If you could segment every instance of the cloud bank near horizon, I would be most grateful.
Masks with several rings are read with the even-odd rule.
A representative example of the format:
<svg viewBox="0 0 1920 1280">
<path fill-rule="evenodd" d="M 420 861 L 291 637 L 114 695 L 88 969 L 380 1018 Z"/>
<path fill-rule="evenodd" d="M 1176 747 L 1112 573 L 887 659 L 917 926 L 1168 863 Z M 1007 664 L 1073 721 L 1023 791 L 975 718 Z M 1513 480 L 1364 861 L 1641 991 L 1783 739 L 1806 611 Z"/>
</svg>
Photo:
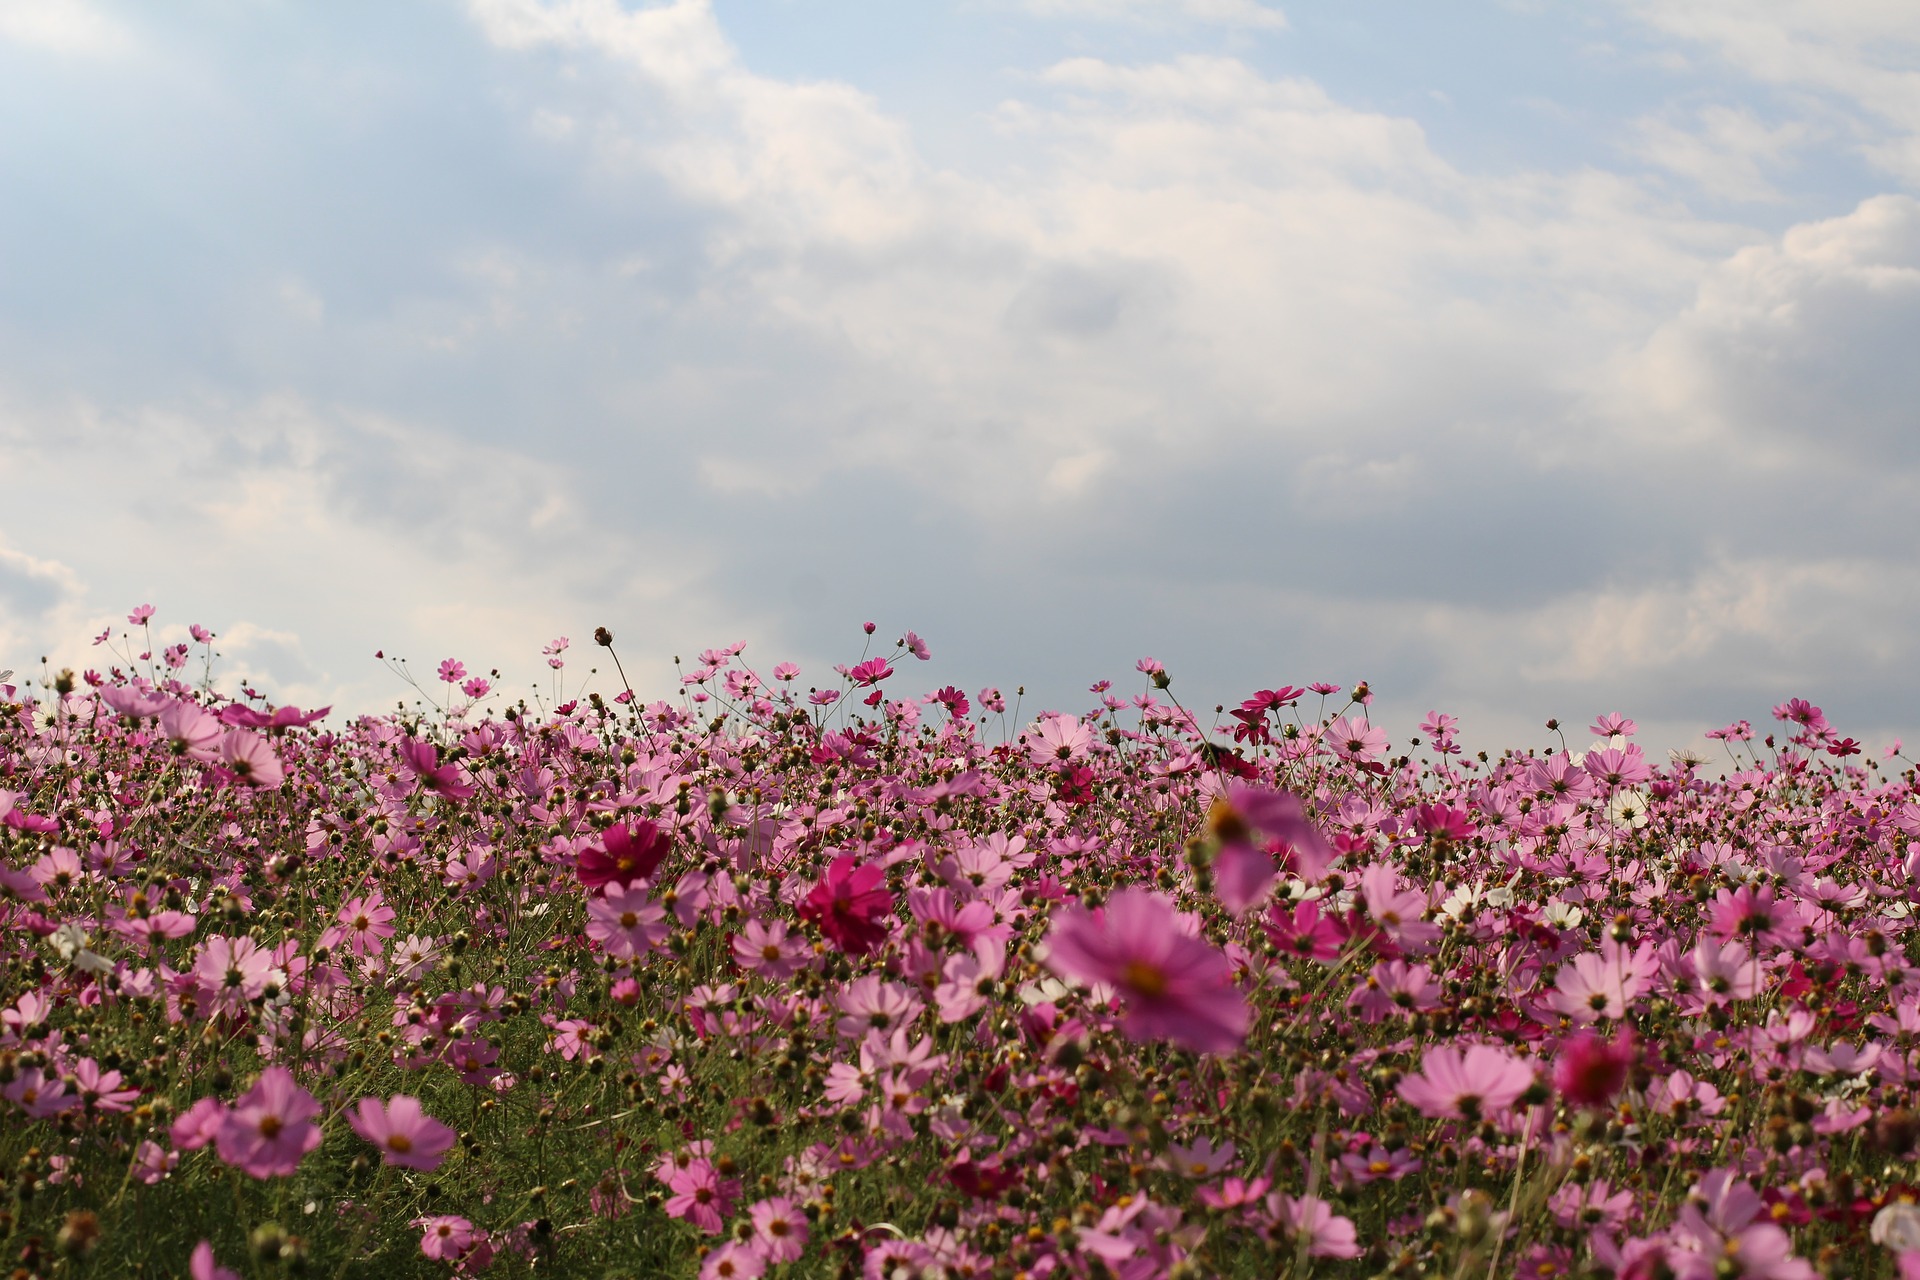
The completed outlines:
<svg viewBox="0 0 1920 1280">
<path fill-rule="evenodd" d="M 919 18 L 849 1 L 800 18 L 782 3 L 481 0 L 403 12 L 371 4 L 303 14 L 202 4 L 168 14 L 76 0 L 52 8 L 0 5 L 0 176 L 19 197 L 0 209 L 0 444 L 15 480 L 0 519 L 0 666 L 93 659 L 86 640 L 142 599 L 225 632 L 230 660 L 283 695 L 372 709 L 405 692 L 370 656 L 375 647 L 535 680 L 546 639 L 612 625 L 637 685 L 671 688 L 670 655 L 745 637 L 764 665 L 791 656 L 816 679 L 858 647 L 861 620 L 935 641 L 934 682 L 1027 684 L 1034 701 L 1071 706 L 1151 652 L 1194 705 L 1285 681 L 1371 679 L 1397 733 L 1440 706 L 1491 742 L 1618 707 L 1672 740 L 1805 694 L 1855 736 L 1896 733 L 1920 716 L 1920 572 L 1897 538 L 1920 464 L 1908 339 L 1920 326 L 1920 80 L 1896 52 L 1920 47 L 1920 20 L 1885 4 L 1622 4 L 1581 16 L 1490 5 L 1435 29 L 1248 2 L 931 4 Z"/>
</svg>

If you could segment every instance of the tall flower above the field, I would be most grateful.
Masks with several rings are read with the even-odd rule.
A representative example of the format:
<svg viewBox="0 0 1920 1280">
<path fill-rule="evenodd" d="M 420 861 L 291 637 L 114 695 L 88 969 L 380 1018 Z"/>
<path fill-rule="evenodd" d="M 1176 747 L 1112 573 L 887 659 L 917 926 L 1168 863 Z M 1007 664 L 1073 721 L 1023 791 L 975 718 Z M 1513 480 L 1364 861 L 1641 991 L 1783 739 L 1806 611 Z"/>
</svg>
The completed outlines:
<svg viewBox="0 0 1920 1280">
<path fill-rule="evenodd" d="M 815 925 L 837 948 L 849 955 L 862 956 L 874 950 L 886 939 L 893 898 L 884 888 L 886 870 L 877 864 L 859 864 L 852 855 L 842 854 L 834 859 L 824 876 L 798 905 L 798 914 Z"/>
<path fill-rule="evenodd" d="M 193 702 L 177 699 L 161 710 L 158 719 L 159 730 L 176 753 L 209 762 L 218 757 L 224 727 L 218 719 Z"/>
<path fill-rule="evenodd" d="M 1059 713 L 1050 713 L 1040 717 L 1025 735 L 1029 755 L 1036 765 L 1047 766 L 1082 757 L 1088 753 L 1094 741 L 1093 730 L 1077 717 Z"/>
<path fill-rule="evenodd" d="M 1401 1098 L 1429 1117 L 1473 1121 L 1510 1110 L 1534 1082 L 1533 1070 L 1526 1062 L 1499 1048 L 1476 1044 L 1463 1050 L 1449 1047 L 1431 1048 L 1423 1055 L 1421 1073 L 1402 1080 L 1398 1088 Z"/>
<path fill-rule="evenodd" d="M 321 1142 L 321 1130 L 311 1121 L 321 1110 L 316 1098 L 297 1084 L 285 1066 L 268 1066 L 254 1085 L 223 1117 L 216 1138 L 216 1151 L 222 1161 L 260 1179 L 293 1175 L 301 1159 Z"/>
<path fill-rule="evenodd" d="M 375 1097 L 363 1097 L 347 1119 L 356 1134 L 380 1148 L 386 1164 L 429 1172 L 438 1168 L 457 1137 L 454 1129 L 425 1114 L 418 1099 L 405 1095 L 397 1095 L 384 1105 Z"/>
<path fill-rule="evenodd" d="M 669 835 L 654 823 L 643 820 L 630 825 L 618 824 L 609 828 L 577 855 L 576 872 L 584 887 L 602 891 L 609 885 L 628 887 L 651 879 L 670 848 Z"/>
<path fill-rule="evenodd" d="M 1207 829 L 1219 845 L 1214 864 L 1215 889 L 1223 905 L 1236 915 L 1263 900 L 1276 875 L 1275 851 L 1305 881 L 1318 881 L 1335 856 L 1325 837 L 1308 817 L 1301 799 L 1285 792 L 1234 784 L 1212 803 L 1207 816 Z"/>
<path fill-rule="evenodd" d="M 1377 760 L 1387 747 L 1389 739 L 1384 731 L 1373 727 L 1364 719 L 1341 716 L 1327 726 L 1322 741 L 1339 758 L 1361 765 L 1369 764 Z"/>
<path fill-rule="evenodd" d="M 1217 949 L 1183 930 L 1170 898 L 1135 887 L 1115 892 L 1102 910 L 1068 909 L 1048 934 L 1048 965 L 1060 976 L 1110 986 L 1121 998 L 1125 1011 L 1123 1031 L 1135 1040 L 1165 1039 L 1197 1052 L 1231 1052 L 1241 1046 L 1251 1017 L 1243 995 L 1232 983 L 1228 959 Z"/>
</svg>

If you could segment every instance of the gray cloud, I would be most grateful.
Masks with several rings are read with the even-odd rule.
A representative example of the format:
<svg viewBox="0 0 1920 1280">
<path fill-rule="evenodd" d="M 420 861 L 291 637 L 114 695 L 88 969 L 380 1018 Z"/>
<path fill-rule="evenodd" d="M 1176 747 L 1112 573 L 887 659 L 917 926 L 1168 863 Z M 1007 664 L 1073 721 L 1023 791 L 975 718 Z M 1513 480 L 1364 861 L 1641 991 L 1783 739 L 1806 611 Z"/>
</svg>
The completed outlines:
<svg viewBox="0 0 1920 1280">
<path fill-rule="evenodd" d="M 612 624 L 635 676 L 665 688 L 671 653 L 744 637 L 757 659 L 845 660 L 865 619 L 931 636 L 940 660 L 900 679 L 1029 685 L 1041 701 L 1080 706 L 1086 682 L 1159 655 L 1201 705 L 1285 680 L 1373 678 L 1393 714 L 1469 708 L 1492 735 L 1617 706 L 1677 737 L 1822 685 L 1876 727 L 1920 712 L 1903 562 L 1879 541 L 1910 502 L 1915 206 L 1896 196 L 1782 233 L 1689 210 L 1659 182 L 1588 166 L 1483 175 L 1449 164 L 1414 121 L 1344 103 L 1320 84 L 1195 51 L 1130 65 L 1088 55 L 1022 73 L 978 135 L 1020 161 L 1004 171 L 941 169 L 884 103 L 848 84 L 777 79 L 745 64 L 708 6 L 485 0 L 466 11 L 377 12 L 379 40 L 308 16 L 199 10 L 163 29 L 129 14 L 113 74 L 0 48 L 0 108 L 28 95 L 91 106 L 0 153 L 0 178 L 23 197 L 0 206 L 0 448 L 98 498 L 84 513 L 56 489 L 28 493 L 7 527 L 17 554 L 76 566 L 61 582 L 14 573 L 41 605 L 7 642 L 71 649 L 144 597 L 236 636 L 232 658 L 307 699 L 374 705 L 398 692 L 369 656 L 375 647 L 539 678 L 542 641 Z M 1794 163 L 1786 124 L 1752 135 L 1745 162 L 1694 174 L 1736 188 Z M 1670 170 L 1701 157 L 1662 134 Z"/>
</svg>

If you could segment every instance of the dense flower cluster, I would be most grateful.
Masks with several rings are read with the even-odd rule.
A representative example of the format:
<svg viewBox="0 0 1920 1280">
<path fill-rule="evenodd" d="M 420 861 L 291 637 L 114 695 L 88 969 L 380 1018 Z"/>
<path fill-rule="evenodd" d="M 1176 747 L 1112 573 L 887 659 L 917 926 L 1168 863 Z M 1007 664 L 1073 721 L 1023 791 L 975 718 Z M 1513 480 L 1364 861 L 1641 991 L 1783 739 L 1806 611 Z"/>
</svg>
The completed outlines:
<svg viewBox="0 0 1920 1280">
<path fill-rule="evenodd" d="M 10 1182 L 0 1233 L 25 1277 L 86 1265 L 122 1275 L 409 1274 L 951 1277 L 1456 1276 L 1694 1278 L 1920 1275 L 1919 1073 L 1920 800 L 1914 775 L 1868 761 L 1806 701 L 1782 703 L 1772 737 L 1743 722 L 1718 731 L 1727 765 L 1645 755 L 1626 717 L 1600 716 L 1585 743 L 1468 757 L 1454 717 L 1432 712 L 1402 755 L 1367 717 L 1370 691 L 1323 684 L 1260 691 L 1212 727 L 1184 711 L 1151 658 L 1130 703 L 1098 683 L 1094 708 L 1008 725 L 999 691 L 904 693 L 901 662 L 931 655 L 914 634 L 803 694 L 788 662 L 762 677 L 735 646 L 703 653 L 676 702 L 619 697 L 484 710 L 496 687 L 448 658 L 434 711 L 344 720 L 213 691 L 208 633 L 201 682 L 182 681 L 193 647 L 150 643 L 104 674 L 61 675 L 0 705 L 0 1141 Z"/>
</svg>

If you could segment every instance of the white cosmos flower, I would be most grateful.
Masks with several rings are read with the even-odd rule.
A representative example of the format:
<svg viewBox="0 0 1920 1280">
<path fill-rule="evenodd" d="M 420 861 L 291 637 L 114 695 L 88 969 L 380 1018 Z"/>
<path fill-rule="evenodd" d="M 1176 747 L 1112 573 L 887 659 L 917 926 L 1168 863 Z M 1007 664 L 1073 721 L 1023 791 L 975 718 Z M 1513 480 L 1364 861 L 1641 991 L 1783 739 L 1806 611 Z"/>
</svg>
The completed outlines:
<svg viewBox="0 0 1920 1280">
<path fill-rule="evenodd" d="M 1556 899 L 1547 903 L 1543 913 L 1548 920 L 1557 927 L 1563 929 L 1571 929 L 1579 926 L 1585 918 L 1585 911 L 1581 908 Z"/>
</svg>

